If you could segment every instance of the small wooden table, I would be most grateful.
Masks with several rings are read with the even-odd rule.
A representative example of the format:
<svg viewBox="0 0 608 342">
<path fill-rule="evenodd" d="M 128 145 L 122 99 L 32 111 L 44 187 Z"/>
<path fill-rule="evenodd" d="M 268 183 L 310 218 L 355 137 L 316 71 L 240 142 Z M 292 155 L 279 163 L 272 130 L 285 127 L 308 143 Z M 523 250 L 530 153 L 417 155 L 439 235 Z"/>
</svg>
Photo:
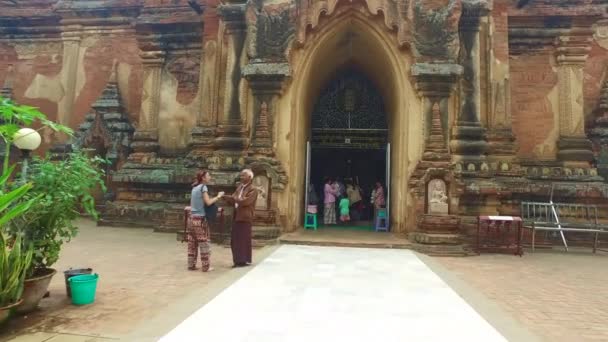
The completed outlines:
<svg viewBox="0 0 608 342">
<path fill-rule="evenodd" d="M 515 250 L 514 254 L 521 257 L 523 254 L 522 242 L 523 224 L 521 217 L 511 216 L 478 216 L 477 233 L 477 253 L 480 254 L 482 249 L 489 250 L 509 250 L 514 248 Z M 510 238 L 511 228 L 517 229 L 517 237 L 515 242 L 513 243 Z M 485 243 L 482 248 L 481 234 L 485 224 Z"/>
</svg>

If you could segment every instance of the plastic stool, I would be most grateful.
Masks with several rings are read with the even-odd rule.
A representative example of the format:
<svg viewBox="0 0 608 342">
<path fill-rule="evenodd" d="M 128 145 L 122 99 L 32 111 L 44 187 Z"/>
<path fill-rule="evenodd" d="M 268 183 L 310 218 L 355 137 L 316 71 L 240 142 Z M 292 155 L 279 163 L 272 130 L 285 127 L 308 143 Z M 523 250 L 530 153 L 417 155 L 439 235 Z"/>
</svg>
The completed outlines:
<svg viewBox="0 0 608 342">
<path fill-rule="evenodd" d="M 316 231 L 318 226 L 317 223 L 317 214 L 315 213 L 306 213 L 305 216 L 304 228 L 306 229 L 311 228 L 315 230 Z"/>
<path fill-rule="evenodd" d="M 388 219 L 386 213 L 386 209 L 382 208 L 377 210 L 377 212 L 375 222 L 375 232 L 382 231 L 388 232 Z"/>
</svg>

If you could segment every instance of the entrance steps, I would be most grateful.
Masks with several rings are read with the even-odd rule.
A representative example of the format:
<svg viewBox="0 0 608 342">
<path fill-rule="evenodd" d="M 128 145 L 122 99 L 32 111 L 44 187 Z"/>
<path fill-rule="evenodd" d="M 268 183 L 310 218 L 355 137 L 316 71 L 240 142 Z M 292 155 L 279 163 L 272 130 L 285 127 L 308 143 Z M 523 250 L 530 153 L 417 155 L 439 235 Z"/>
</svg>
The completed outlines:
<svg viewBox="0 0 608 342">
<path fill-rule="evenodd" d="M 448 244 L 437 241 L 422 243 L 415 242 L 401 234 L 364 231 L 347 231 L 328 228 L 315 231 L 309 231 L 301 230 L 291 233 L 283 234 L 278 240 L 279 243 L 284 244 L 318 246 L 349 247 L 370 248 L 401 249 L 408 249 L 432 256 L 452 256 L 457 257 L 477 255 L 465 244 L 460 243 L 454 244 Z M 447 241 L 453 241 L 449 236 Z"/>
<path fill-rule="evenodd" d="M 367 231 L 348 231 L 329 228 L 324 229 L 322 228 L 316 231 L 309 231 L 299 230 L 295 232 L 282 235 L 278 241 L 283 244 L 344 247 L 378 248 L 412 249 L 412 244 L 405 236 L 391 233 L 379 233 Z"/>
<path fill-rule="evenodd" d="M 416 251 L 430 256 L 445 257 L 455 257 L 476 256 L 477 254 L 471 248 L 466 245 L 462 244 L 453 245 L 441 244 L 431 245 L 433 244 L 426 244 L 412 243 L 412 249 Z"/>
</svg>

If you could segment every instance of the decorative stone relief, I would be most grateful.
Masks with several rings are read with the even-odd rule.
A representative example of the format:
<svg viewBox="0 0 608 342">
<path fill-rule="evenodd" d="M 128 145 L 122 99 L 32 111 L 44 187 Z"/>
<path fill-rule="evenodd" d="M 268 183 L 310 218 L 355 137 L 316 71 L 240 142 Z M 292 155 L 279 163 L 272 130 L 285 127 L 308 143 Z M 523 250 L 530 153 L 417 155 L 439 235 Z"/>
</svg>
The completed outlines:
<svg viewBox="0 0 608 342">
<path fill-rule="evenodd" d="M 294 2 L 277 5 L 269 5 L 265 6 L 261 0 L 248 1 L 246 13 L 247 28 L 249 36 L 247 51 L 250 58 L 255 58 L 267 61 L 281 61 L 286 60 L 286 50 L 295 35 L 294 17 L 296 10 Z"/>
<path fill-rule="evenodd" d="M 446 185 L 444 181 L 440 179 L 434 179 L 429 182 L 427 186 L 428 208 L 428 213 L 431 214 L 447 215 L 449 211 L 448 199 Z"/>
<path fill-rule="evenodd" d="M 462 5 L 461 0 L 450 0 L 447 5 L 436 9 L 427 9 L 423 0 L 414 0 L 413 6 L 414 20 L 414 34 L 413 38 L 415 50 L 417 57 L 425 57 L 436 60 L 440 60 L 453 62 L 456 61 L 459 43 L 457 19 L 460 14 Z"/>
<path fill-rule="evenodd" d="M 402 47 L 410 45 L 411 20 L 407 17 L 411 4 L 411 0 L 365 0 L 364 9 L 373 15 L 383 15 L 385 26 L 391 30 L 396 30 L 397 34 L 398 45 Z M 307 32 L 316 28 L 319 24 L 322 17 L 330 16 L 339 11 L 338 0 L 294 0 L 299 2 L 297 3 L 299 19 L 298 17 L 297 40 L 301 46 L 305 43 Z"/>
<path fill-rule="evenodd" d="M 270 180 L 266 175 L 256 175 L 253 179 L 253 187 L 258 190 L 258 196 L 256 200 L 255 207 L 256 210 L 269 210 L 270 206 Z"/>
<path fill-rule="evenodd" d="M 246 166 L 252 170 L 256 174 L 265 174 L 270 180 L 271 189 L 275 191 L 283 191 L 287 185 L 288 179 L 287 172 L 278 160 L 271 158 L 259 156 L 254 157 L 246 157 L 245 162 Z"/>
</svg>

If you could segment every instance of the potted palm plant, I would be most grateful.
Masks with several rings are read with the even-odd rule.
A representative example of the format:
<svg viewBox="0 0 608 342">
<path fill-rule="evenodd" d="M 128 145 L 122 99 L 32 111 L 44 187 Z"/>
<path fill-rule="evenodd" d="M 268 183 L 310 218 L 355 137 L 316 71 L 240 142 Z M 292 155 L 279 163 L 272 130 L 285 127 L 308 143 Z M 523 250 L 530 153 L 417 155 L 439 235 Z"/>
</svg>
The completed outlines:
<svg viewBox="0 0 608 342">
<path fill-rule="evenodd" d="M 4 228 L 7 223 L 13 219 L 26 212 L 32 204 L 33 200 L 25 201 L 22 200 L 24 196 L 31 187 L 31 184 L 24 184 L 11 191 L 1 191 L 0 194 L 0 229 L 0 325 L 6 321 L 10 316 L 11 311 L 22 302 L 22 295 L 26 273 L 31 263 L 33 253 L 33 249 L 29 245 L 24 250 L 20 235 L 12 241 L 5 232 Z M 0 184 L 3 188 L 7 182 L 13 168 L 5 171 L 0 178 Z"/>
</svg>

